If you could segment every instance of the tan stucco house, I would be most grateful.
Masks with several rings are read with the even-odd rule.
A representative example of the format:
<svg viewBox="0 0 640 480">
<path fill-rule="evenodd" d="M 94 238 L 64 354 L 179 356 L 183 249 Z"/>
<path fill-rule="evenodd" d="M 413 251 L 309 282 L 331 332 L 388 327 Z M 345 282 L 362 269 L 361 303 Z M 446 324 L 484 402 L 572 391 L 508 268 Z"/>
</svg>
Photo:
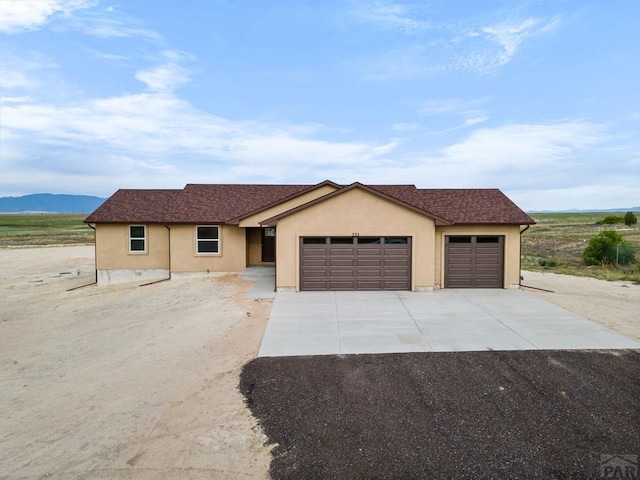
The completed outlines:
<svg viewBox="0 0 640 480">
<path fill-rule="evenodd" d="M 506 288 L 518 286 L 520 277 L 520 239 L 522 227 L 536 223 L 498 189 L 419 189 L 412 185 L 366 185 L 355 183 L 347 186 L 325 181 L 315 185 L 263 185 L 189 184 L 182 190 L 119 190 L 84 221 L 96 229 L 96 271 L 98 284 L 159 279 L 185 275 L 210 275 L 239 272 L 252 265 L 275 265 L 277 291 L 324 290 L 402 290 L 423 291 L 438 288 Z"/>
</svg>

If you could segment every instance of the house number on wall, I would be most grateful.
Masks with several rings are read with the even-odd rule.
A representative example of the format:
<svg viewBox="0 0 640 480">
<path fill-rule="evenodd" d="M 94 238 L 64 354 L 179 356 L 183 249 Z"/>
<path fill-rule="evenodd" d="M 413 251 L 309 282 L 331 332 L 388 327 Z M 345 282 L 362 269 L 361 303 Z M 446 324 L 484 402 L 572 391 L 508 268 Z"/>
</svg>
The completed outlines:
<svg viewBox="0 0 640 480">
<path fill-rule="evenodd" d="M 352 233 L 352 237 L 359 237 L 359 233 Z"/>
</svg>

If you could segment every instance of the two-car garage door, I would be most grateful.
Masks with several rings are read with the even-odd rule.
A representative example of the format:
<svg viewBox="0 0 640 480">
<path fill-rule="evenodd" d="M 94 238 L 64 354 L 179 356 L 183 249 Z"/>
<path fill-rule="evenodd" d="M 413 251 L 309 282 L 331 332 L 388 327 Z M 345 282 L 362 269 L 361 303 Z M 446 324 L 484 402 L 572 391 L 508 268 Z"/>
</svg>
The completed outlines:
<svg viewBox="0 0 640 480">
<path fill-rule="evenodd" d="M 363 237 L 355 236 L 353 237 L 305 237 L 301 239 L 300 252 L 300 288 L 307 291 L 314 290 L 411 290 L 411 237 Z"/>
</svg>

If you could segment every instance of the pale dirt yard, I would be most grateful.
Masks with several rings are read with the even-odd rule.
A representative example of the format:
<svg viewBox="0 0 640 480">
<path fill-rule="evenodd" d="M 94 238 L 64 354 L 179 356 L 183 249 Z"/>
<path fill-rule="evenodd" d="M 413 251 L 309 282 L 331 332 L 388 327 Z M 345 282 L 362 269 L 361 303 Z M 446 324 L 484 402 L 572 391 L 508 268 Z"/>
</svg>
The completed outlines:
<svg viewBox="0 0 640 480">
<path fill-rule="evenodd" d="M 599 324 L 637 341 L 640 341 L 640 286 L 631 282 L 612 282 L 591 278 L 540 272 L 523 271 L 523 285 L 552 291 L 553 293 L 527 288 L 523 290 Z"/>
<path fill-rule="evenodd" d="M 94 280 L 93 246 L 0 250 L 0 479 L 267 479 L 271 450 L 246 407 L 237 388 L 242 365 L 256 356 L 271 306 L 271 301 L 243 299 L 251 284 L 236 277 L 180 279 L 146 286 L 124 285 L 105 287 L 89 286 L 75 290 L 68 289 L 90 283 Z M 556 291 L 552 293 L 531 290 L 527 291 L 640 341 L 640 286 L 575 277 L 527 272 L 523 284 Z"/>
<path fill-rule="evenodd" d="M 67 289 L 94 281 L 93 246 L 0 250 L 0 478 L 7 479 L 256 479 L 267 478 L 271 452 L 237 388 L 241 366 L 256 356 L 272 302 L 242 298 L 251 284 L 236 277 L 184 279 L 144 286 L 126 285 L 107 287 L 90 286 L 71 291 Z"/>
</svg>

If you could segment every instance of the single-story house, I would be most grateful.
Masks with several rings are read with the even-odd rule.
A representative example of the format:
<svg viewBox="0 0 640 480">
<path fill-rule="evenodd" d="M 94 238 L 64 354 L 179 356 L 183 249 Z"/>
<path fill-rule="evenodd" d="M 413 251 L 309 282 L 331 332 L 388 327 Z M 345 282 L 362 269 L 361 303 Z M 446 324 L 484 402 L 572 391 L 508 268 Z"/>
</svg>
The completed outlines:
<svg viewBox="0 0 640 480">
<path fill-rule="evenodd" d="M 189 184 L 182 190 L 119 190 L 85 220 L 95 231 L 97 282 L 101 284 L 169 278 L 182 275 L 236 273 L 255 265 L 275 265 L 276 291 L 327 290 L 400 290 L 425 291 L 437 288 L 506 288 L 519 286 L 521 232 L 535 222 L 498 189 L 420 189 L 412 185 L 339 185 L 329 180 L 314 185 Z"/>
</svg>

